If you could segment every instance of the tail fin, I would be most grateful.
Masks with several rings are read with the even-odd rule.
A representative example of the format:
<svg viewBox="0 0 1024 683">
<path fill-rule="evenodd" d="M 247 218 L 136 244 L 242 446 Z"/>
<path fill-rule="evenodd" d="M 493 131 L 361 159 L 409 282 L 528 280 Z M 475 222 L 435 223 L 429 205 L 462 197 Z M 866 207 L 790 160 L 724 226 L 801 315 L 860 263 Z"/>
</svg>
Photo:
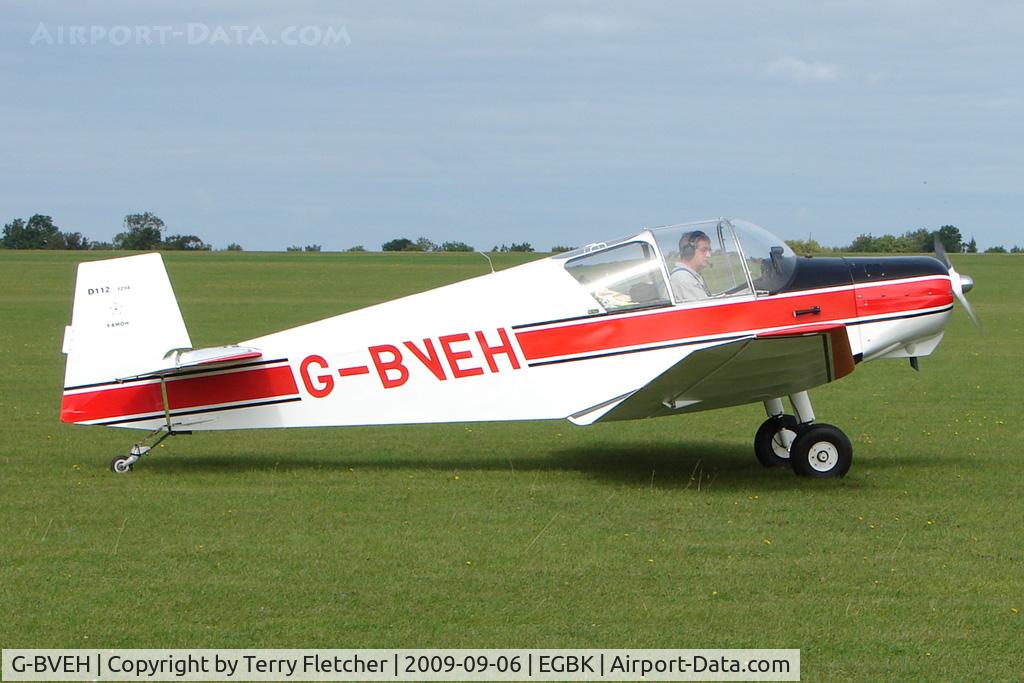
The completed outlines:
<svg viewBox="0 0 1024 683">
<path fill-rule="evenodd" d="M 191 343 L 160 254 L 150 254 L 83 263 L 78 268 L 72 322 L 66 329 L 63 350 L 67 357 L 64 386 L 66 390 L 85 386 L 112 382 L 166 365 L 165 357 L 172 349 L 191 348 Z"/>
</svg>

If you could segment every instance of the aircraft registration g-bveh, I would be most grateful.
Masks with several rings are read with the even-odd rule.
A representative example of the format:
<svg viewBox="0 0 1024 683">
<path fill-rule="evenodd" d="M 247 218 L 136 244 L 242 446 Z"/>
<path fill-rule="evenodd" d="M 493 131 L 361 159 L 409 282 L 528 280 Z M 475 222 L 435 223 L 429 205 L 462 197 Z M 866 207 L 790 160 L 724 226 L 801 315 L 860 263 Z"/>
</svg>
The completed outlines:
<svg viewBox="0 0 1024 683">
<path fill-rule="evenodd" d="M 788 464 L 800 476 L 844 476 L 853 461 L 850 441 L 837 427 L 817 422 L 806 391 L 850 374 L 859 362 L 908 357 L 913 365 L 937 348 L 957 297 L 976 322 L 964 294 L 974 283 L 956 272 L 937 243 L 937 257 L 800 258 L 768 231 L 745 221 L 720 219 L 644 230 L 627 238 L 591 244 L 576 250 L 225 347 L 193 349 L 159 253 L 79 264 L 72 321 L 65 334 L 66 371 L 61 416 L 63 422 L 149 430 L 149 435 L 111 463 L 113 472 L 124 473 L 166 436 L 203 430 L 552 419 L 567 419 L 577 425 L 666 416 L 763 401 L 768 417 L 754 436 L 755 456 L 765 466 Z"/>
</svg>

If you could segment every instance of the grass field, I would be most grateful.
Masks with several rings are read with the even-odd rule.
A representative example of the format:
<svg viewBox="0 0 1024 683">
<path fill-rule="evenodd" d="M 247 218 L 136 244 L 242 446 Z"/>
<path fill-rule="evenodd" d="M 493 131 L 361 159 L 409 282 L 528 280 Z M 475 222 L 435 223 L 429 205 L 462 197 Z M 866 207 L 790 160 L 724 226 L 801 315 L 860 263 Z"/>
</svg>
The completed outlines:
<svg viewBox="0 0 1024 683">
<path fill-rule="evenodd" d="M 1024 672 L 1024 496 L 1021 341 L 1024 337 L 1024 256 L 957 256 L 956 265 L 978 282 L 970 297 L 986 327 L 978 334 L 958 309 L 939 349 L 915 374 L 905 362 L 883 361 L 860 366 L 849 378 L 811 392 L 819 419 L 844 427 L 855 444 L 854 467 L 844 480 L 811 481 L 756 464 L 751 438 L 764 416 L 760 405 L 674 418 L 577 428 L 566 422 L 415 426 L 201 434 L 169 440 L 130 475 L 114 476 L 106 467 L 139 433 L 62 425 L 58 419 L 63 370 L 61 338 L 69 318 L 77 253 L 0 252 L 0 616 L 0 647 L 614 647 L 801 648 L 804 680 L 1020 680 Z M 487 264 L 475 254 L 293 254 L 205 253 L 164 256 L 195 346 L 229 343 L 485 272 Z M 498 255 L 497 267 L 513 265 L 514 256 Z"/>
</svg>

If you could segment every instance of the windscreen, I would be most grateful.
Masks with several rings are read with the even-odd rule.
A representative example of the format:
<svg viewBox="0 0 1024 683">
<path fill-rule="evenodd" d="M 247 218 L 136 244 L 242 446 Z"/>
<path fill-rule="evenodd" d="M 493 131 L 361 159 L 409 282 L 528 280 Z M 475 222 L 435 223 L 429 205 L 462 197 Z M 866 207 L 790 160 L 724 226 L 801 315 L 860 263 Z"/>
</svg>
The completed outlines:
<svg viewBox="0 0 1024 683">
<path fill-rule="evenodd" d="M 728 222 L 733 226 L 744 255 L 746 265 L 751 275 L 755 290 L 760 293 L 774 294 L 786 286 L 794 273 L 796 265 L 796 256 L 783 240 L 763 228 L 747 221 L 733 219 Z"/>
</svg>

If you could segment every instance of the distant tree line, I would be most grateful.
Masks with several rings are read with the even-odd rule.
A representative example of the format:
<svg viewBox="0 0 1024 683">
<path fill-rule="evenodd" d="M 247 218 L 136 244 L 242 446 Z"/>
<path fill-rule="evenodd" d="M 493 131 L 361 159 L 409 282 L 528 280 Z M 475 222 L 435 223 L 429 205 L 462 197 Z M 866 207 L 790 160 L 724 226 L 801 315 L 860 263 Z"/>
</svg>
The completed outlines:
<svg viewBox="0 0 1024 683">
<path fill-rule="evenodd" d="M 534 249 L 529 242 L 524 242 L 522 243 L 513 243 L 510 245 L 501 244 L 500 246 L 494 246 L 491 251 L 494 252 L 534 252 Z"/>
<path fill-rule="evenodd" d="M 150 212 L 127 214 L 122 222 L 122 230 L 115 235 L 110 242 L 92 241 L 78 232 L 63 232 L 54 222 L 51 216 L 36 214 L 25 220 L 18 217 L 4 226 L 0 248 L 19 249 L 131 250 L 136 251 L 166 250 L 209 251 L 213 247 L 196 234 L 166 234 L 166 225 L 160 217 Z M 473 252 L 476 248 L 462 241 L 446 241 L 439 244 L 425 237 L 414 240 L 403 237 L 387 241 L 382 246 L 383 251 L 442 252 Z M 527 242 L 492 247 L 494 252 L 533 252 L 534 248 Z M 322 248 L 318 243 L 303 246 L 293 245 L 286 247 L 287 252 L 320 252 Z M 243 251 L 243 246 L 233 242 L 227 246 L 226 251 Z M 366 252 L 364 245 L 356 245 L 345 250 L 349 252 Z M 552 252 L 569 251 L 574 247 L 555 246 Z"/>
<path fill-rule="evenodd" d="M 174 234 L 164 235 L 165 227 L 164 221 L 150 211 L 138 214 L 129 214 L 124 217 L 122 231 L 116 234 L 111 242 L 91 241 L 77 232 L 63 232 L 54 223 L 51 216 L 36 214 L 25 220 L 17 218 L 4 226 L 0 247 L 12 249 L 133 250 L 144 251 L 157 250 L 209 251 L 212 247 L 195 234 Z M 241 251 L 242 247 L 235 243 L 228 245 L 228 250 Z"/>
<path fill-rule="evenodd" d="M 475 252 L 475 247 L 460 241 L 448 241 L 438 244 L 425 237 L 421 237 L 415 240 L 403 237 L 390 240 L 382 244 L 382 251 L 429 252 Z M 535 252 L 534 248 L 528 241 L 509 245 L 503 244 L 492 247 L 491 252 Z M 555 246 L 552 252 L 569 251 L 576 247 Z M 363 250 L 361 246 L 350 249 L 350 251 Z"/>
<path fill-rule="evenodd" d="M 430 252 L 474 252 L 475 248 L 463 242 L 449 241 L 438 244 L 425 237 L 420 237 L 414 241 L 404 237 L 390 240 L 382 244 L 382 251 Z M 360 247 L 349 250 L 365 250 Z"/>
<path fill-rule="evenodd" d="M 188 234 L 175 234 L 164 237 L 162 233 L 165 229 L 164 221 L 154 214 L 147 212 L 140 214 L 130 214 L 125 216 L 123 223 L 124 231 L 115 235 L 112 245 L 114 249 L 137 250 L 143 251 L 152 250 L 172 250 L 209 251 L 212 247 L 196 235 Z"/>
<path fill-rule="evenodd" d="M 79 232 L 62 232 L 53 222 L 53 218 L 47 215 L 35 214 L 27 220 L 17 218 L 4 226 L 0 247 L 11 249 L 39 249 L 84 250 L 93 248 L 93 244 Z"/>
<path fill-rule="evenodd" d="M 801 240 L 787 240 L 787 244 L 799 255 L 816 255 L 834 253 L 928 253 L 934 251 L 935 238 L 938 237 L 945 250 L 950 253 L 978 253 L 976 240 L 972 237 L 965 242 L 959 229 L 952 225 L 945 225 L 936 230 L 930 231 L 923 228 L 905 232 L 900 235 L 887 234 L 878 236 L 868 233 L 860 234 L 848 245 L 835 247 L 823 246 L 813 239 Z M 984 253 L 1007 253 L 1006 249 L 1000 245 L 986 249 Z M 1024 250 L 1015 245 L 1008 253 L 1020 253 Z"/>
<path fill-rule="evenodd" d="M 22 249 L 97 250 L 134 250 L 139 251 L 162 250 L 209 251 L 213 247 L 195 234 L 165 234 L 165 222 L 150 211 L 125 215 L 121 231 L 109 242 L 92 241 L 78 232 L 62 231 L 48 215 L 36 214 L 27 219 L 16 218 L 4 226 L 0 244 L 0 248 Z M 916 229 L 897 235 L 887 234 L 876 236 L 871 233 L 860 234 L 848 245 L 832 247 L 822 245 L 810 237 L 806 240 L 787 240 L 787 244 L 798 254 L 807 255 L 838 253 L 928 253 L 934 250 L 934 241 L 937 236 L 948 253 L 976 253 L 978 248 L 974 238 L 965 241 L 959 229 L 952 225 L 944 225 L 936 230 Z M 404 237 L 382 243 L 382 251 L 439 252 L 473 252 L 475 247 L 460 241 L 448 241 L 438 244 L 423 236 L 414 240 Z M 530 242 L 516 243 L 492 246 L 491 252 L 535 252 Z M 1016 245 L 1009 249 L 999 245 L 986 248 L 984 253 L 1024 253 L 1024 248 Z M 290 252 L 321 252 L 321 244 L 310 244 L 305 246 L 291 245 L 285 249 Z M 576 247 L 557 245 L 551 248 L 552 253 L 572 251 Z M 227 251 L 243 251 L 241 244 L 231 243 L 226 247 Z M 364 245 L 356 245 L 345 250 L 349 252 L 366 252 Z"/>
</svg>

